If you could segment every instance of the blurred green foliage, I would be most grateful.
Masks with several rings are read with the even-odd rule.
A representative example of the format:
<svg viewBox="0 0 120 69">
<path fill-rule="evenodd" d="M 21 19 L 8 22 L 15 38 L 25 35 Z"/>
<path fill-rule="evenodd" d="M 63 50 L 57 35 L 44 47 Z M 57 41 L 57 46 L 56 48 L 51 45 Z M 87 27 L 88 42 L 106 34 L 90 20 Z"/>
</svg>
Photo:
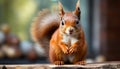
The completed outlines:
<svg viewBox="0 0 120 69">
<path fill-rule="evenodd" d="M 77 1 L 78 0 L 0 0 L 0 26 L 4 23 L 8 24 L 10 27 L 13 33 L 17 34 L 20 38 L 20 39 L 25 40 L 30 40 L 30 26 L 35 16 L 37 16 L 39 11 L 46 8 L 51 10 L 55 10 L 58 9 L 58 1 L 60 1 L 63 5 L 65 10 L 69 10 L 70 11 L 75 9 L 75 5 Z"/>
<path fill-rule="evenodd" d="M 9 25 L 12 31 L 13 32 L 18 35 L 21 39 L 26 40 L 24 39 L 28 39 L 29 36 L 28 35 L 30 34 L 29 29 L 30 23 L 32 23 L 32 19 L 33 19 L 36 14 L 37 16 L 38 11 L 42 9 L 43 8 L 51 8 L 50 5 L 51 5 L 51 1 L 49 0 L 0 0 L 0 24 L 1 26 L 4 22 L 5 23 Z"/>
</svg>

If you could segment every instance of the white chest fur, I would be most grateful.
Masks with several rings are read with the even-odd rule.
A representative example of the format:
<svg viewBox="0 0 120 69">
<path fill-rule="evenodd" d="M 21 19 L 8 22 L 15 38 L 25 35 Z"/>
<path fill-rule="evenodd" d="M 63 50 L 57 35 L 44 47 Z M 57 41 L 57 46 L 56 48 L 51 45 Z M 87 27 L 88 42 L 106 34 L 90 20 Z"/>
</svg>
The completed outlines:
<svg viewBox="0 0 120 69">
<path fill-rule="evenodd" d="M 63 42 L 68 45 L 69 48 L 71 46 L 78 41 L 77 37 L 75 36 L 71 36 L 64 34 L 63 37 L 62 42 Z M 73 55 L 65 55 L 64 58 L 65 61 L 70 60 L 68 61 L 72 62 L 74 57 L 76 56 Z"/>
<path fill-rule="evenodd" d="M 63 42 L 69 46 L 69 47 L 74 44 L 74 43 L 78 41 L 78 40 L 75 36 L 71 36 L 64 34 L 63 37 L 62 42 Z"/>
</svg>

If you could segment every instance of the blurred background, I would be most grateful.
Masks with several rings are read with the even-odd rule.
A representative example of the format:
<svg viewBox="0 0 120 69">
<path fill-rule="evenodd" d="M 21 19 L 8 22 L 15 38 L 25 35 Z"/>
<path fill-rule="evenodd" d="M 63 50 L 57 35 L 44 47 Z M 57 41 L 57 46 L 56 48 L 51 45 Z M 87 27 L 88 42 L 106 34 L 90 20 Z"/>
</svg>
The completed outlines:
<svg viewBox="0 0 120 69">
<path fill-rule="evenodd" d="M 41 46 L 33 41 L 31 38 L 30 31 L 30 27 L 33 19 L 38 15 L 39 11 L 46 8 L 52 11 L 58 9 L 58 1 L 60 1 L 63 5 L 63 6 L 66 11 L 72 11 L 76 8 L 75 7 L 77 0 L 0 0 L 0 64 L 18 64 L 45 63 L 49 63 L 49 62 L 45 54 L 45 50 L 43 50 Z M 120 0 L 80 0 L 81 16 L 81 22 L 85 32 L 86 38 L 88 45 L 88 50 L 87 59 L 86 59 L 88 63 L 98 62 L 113 61 L 119 61 L 120 59 L 120 44 L 119 46 L 120 40 L 120 30 L 119 32 L 120 26 L 120 4 Z"/>
</svg>

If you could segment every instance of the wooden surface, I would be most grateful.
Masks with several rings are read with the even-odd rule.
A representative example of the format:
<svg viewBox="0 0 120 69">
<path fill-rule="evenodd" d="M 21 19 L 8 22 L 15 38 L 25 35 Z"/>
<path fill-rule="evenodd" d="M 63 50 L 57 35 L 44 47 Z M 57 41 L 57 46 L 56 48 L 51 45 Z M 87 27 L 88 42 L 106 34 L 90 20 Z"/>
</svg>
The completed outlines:
<svg viewBox="0 0 120 69">
<path fill-rule="evenodd" d="M 45 64 L 32 64 L 28 65 L 30 64 L 26 65 L 0 65 L 0 69 L 120 69 L 120 62 L 108 62 L 106 63 L 97 63 L 82 65 L 61 65 L 57 66 L 59 65 Z"/>
</svg>

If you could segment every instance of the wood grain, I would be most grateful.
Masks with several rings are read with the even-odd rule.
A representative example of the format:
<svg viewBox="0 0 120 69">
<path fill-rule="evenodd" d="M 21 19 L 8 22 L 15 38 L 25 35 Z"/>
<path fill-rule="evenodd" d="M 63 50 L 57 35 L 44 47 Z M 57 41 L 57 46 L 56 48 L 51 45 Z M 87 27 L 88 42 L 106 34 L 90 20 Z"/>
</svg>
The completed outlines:
<svg viewBox="0 0 120 69">
<path fill-rule="evenodd" d="M 106 62 L 104 63 L 95 63 L 83 65 L 60 65 L 46 64 L 34 64 L 22 65 L 24 64 L 20 65 L 0 65 L 0 69 L 120 69 L 120 62 Z"/>
</svg>

